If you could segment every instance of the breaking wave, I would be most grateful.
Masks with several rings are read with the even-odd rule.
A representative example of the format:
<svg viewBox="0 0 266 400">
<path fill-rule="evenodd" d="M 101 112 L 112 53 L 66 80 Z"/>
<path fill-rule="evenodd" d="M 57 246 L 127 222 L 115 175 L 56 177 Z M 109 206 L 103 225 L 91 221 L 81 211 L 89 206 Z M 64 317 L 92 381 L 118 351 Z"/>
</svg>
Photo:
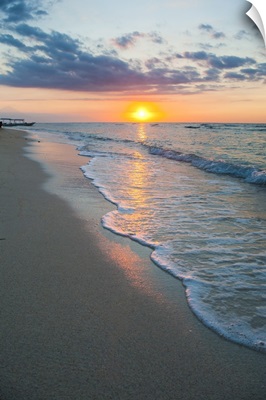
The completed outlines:
<svg viewBox="0 0 266 400">
<path fill-rule="evenodd" d="M 224 160 L 213 160 L 198 156 L 194 154 L 187 154 L 180 152 L 168 149 L 164 149 L 159 147 L 150 147 L 148 146 L 150 154 L 164 157 L 173 160 L 189 163 L 193 166 L 202 170 L 212 173 L 224 175 L 229 175 L 233 177 L 244 179 L 244 181 L 249 183 L 261 185 L 266 185 L 266 171 L 259 169 L 255 167 L 239 165 L 223 161 Z"/>
</svg>

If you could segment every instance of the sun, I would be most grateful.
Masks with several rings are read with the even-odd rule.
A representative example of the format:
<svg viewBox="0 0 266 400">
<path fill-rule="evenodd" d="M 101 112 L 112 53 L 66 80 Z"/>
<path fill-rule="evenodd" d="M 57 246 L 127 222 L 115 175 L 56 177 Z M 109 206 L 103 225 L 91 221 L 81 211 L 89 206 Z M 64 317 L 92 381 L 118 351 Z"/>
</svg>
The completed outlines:
<svg viewBox="0 0 266 400">
<path fill-rule="evenodd" d="M 151 119 L 152 115 L 152 114 L 148 109 L 144 107 L 139 107 L 141 108 L 137 108 L 135 112 L 132 113 L 132 117 L 137 120 L 142 121 L 146 121 Z"/>
<path fill-rule="evenodd" d="M 145 122 L 158 121 L 162 120 L 163 116 L 163 114 L 159 107 L 157 103 L 151 102 L 133 102 L 128 105 L 128 106 L 124 114 L 125 119 L 136 122 Z"/>
</svg>

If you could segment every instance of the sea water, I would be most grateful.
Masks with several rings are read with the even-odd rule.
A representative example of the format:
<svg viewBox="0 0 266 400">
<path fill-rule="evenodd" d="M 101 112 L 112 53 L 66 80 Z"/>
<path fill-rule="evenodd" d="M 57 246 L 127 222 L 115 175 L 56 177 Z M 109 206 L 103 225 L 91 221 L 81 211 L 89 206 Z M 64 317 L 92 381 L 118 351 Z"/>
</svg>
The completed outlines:
<svg viewBox="0 0 266 400">
<path fill-rule="evenodd" d="M 148 124 L 66 123 L 62 124 L 37 124 L 32 129 L 41 138 L 75 144 L 82 158 L 81 162 L 83 174 L 91 180 L 105 198 L 116 205 L 116 209 L 102 217 L 102 224 L 108 229 L 152 248 L 151 257 L 155 264 L 183 281 L 189 306 L 202 322 L 229 340 L 266 352 L 266 137 L 266 125 L 260 124 Z"/>
</svg>

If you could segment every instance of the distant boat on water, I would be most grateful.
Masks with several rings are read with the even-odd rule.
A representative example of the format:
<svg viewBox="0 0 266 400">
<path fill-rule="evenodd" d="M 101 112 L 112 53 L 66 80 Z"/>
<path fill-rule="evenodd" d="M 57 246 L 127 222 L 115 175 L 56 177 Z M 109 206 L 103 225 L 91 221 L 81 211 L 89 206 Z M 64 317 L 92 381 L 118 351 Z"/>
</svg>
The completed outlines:
<svg viewBox="0 0 266 400">
<path fill-rule="evenodd" d="M 199 129 L 200 127 L 201 126 L 193 125 L 186 125 L 185 128 L 192 129 Z"/>
<path fill-rule="evenodd" d="M 8 127 L 25 126 L 32 126 L 36 123 L 34 122 L 27 122 L 23 119 L 17 118 L 0 118 L 1 125 L 4 127 Z"/>
</svg>

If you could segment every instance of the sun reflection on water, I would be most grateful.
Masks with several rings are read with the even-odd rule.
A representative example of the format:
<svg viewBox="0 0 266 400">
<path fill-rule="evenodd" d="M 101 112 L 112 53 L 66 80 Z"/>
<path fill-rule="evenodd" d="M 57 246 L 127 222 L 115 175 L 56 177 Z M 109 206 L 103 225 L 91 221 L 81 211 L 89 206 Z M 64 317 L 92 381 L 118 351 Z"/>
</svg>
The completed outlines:
<svg viewBox="0 0 266 400">
<path fill-rule="evenodd" d="M 140 123 L 138 126 L 137 135 L 138 139 L 140 142 L 144 142 L 147 139 L 146 126 L 144 123 Z"/>
</svg>

